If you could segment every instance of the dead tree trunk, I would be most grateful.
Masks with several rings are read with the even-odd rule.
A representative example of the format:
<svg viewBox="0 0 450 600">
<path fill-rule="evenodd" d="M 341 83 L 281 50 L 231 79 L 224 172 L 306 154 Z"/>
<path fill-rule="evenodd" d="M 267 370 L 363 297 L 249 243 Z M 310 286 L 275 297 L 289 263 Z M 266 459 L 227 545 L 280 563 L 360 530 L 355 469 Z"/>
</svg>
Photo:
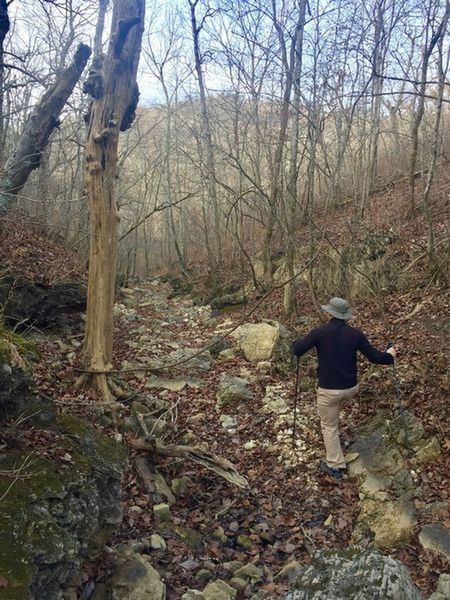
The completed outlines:
<svg viewBox="0 0 450 600">
<path fill-rule="evenodd" d="M 83 365 L 88 373 L 80 383 L 90 381 L 103 395 L 106 400 L 112 400 L 106 374 L 112 367 L 113 325 L 113 310 L 118 240 L 118 216 L 115 193 L 116 170 L 119 132 L 129 129 L 134 118 L 139 95 L 136 79 L 144 22 L 145 0 L 114 0 L 111 33 L 107 56 L 99 70 L 94 73 L 95 81 L 89 88 L 94 95 L 90 110 L 87 140 L 85 150 L 85 185 L 90 207 L 90 250 L 86 329 L 83 352 Z"/>
<path fill-rule="evenodd" d="M 40 165 L 43 152 L 53 131 L 59 124 L 59 116 L 81 75 L 85 67 L 91 52 L 90 48 L 84 44 L 80 44 L 75 54 L 72 64 L 59 75 L 54 83 L 44 94 L 30 116 L 20 137 L 13 153 L 6 162 L 3 174 L 0 179 L 0 214 L 8 210 L 25 184 L 31 172 Z"/>
<path fill-rule="evenodd" d="M 5 82 L 4 57 L 4 41 L 10 27 L 10 23 L 8 13 L 8 4 L 6 0 L 0 0 L 0 165 L 3 161 L 4 144 L 5 140 L 4 131 L 5 130 L 4 123 L 5 120 L 4 115 L 4 104 Z"/>
</svg>

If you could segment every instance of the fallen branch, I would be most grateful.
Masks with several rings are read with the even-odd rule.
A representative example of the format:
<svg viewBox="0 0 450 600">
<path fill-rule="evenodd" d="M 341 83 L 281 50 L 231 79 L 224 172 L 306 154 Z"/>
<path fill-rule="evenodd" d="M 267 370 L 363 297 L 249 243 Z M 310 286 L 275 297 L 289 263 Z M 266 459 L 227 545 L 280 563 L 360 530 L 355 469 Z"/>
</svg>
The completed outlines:
<svg viewBox="0 0 450 600">
<path fill-rule="evenodd" d="M 426 306 L 422 303 L 418 303 L 412 311 L 407 315 L 403 317 L 400 317 L 394 320 L 393 323 L 396 324 L 408 321 L 409 320 L 424 308 Z"/>
<path fill-rule="evenodd" d="M 135 461 L 135 467 L 142 479 L 145 487 L 147 491 L 150 495 L 154 494 L 155 490 L 155 486 L 153 476 L 151 471 L 147 463 L 147 460 L 142 456 L 138 456 Z"/>
<path fill-rule="evenodd" d="M 231 462 L 212 453 L 199 446 L 186 446 L 173 444 L 165 446 L 158 440 L 148 440 L 144 438 L 130 440 L 129 443 L 134 449 L 148 451 L 155 453 L 161 456 L 183 458 L 203 466 L 212 471 L 229 482 L 241 488 L 247 488 L 248 484 L 247 480 L 237 472 L 234 466 Z"/>
</svg>

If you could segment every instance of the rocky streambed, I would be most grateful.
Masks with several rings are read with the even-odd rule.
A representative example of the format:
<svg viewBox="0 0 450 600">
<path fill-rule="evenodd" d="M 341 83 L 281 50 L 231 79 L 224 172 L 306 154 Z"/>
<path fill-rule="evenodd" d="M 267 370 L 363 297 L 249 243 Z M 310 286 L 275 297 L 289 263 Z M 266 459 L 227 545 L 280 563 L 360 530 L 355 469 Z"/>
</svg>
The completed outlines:
<svg viewBox="0 0 450 600">
<path fill-rule="evenodd" d="M 240 313 L 213 317 L 209 306 L 196 306 L 186 297 L 169 298 L 169 288 L 156 282 L 125 290 L 115 308 L 121 346 L 116 350 L 118 366 L 131 370 L 127 382 L 138 395 L 123 399 L 121 418 L 115 435 L 95 403 L 60 405 L 50 429 L 57 438 L 58 459 L 39 457 L 46 464 L 34 470 L 23 467 L 26 478 L 9 488 L 21 463 L 9 443 L 2 451 L 5 485 L 1 512 L 6 528 L 2 536 L 3 557 L 0 563 L 0 598 L 22 598 L 163 599 L 288 598 L 292 599 L 369 598 L 408 600 L 422 597 L 404 565 L 390 556 L 416 539 L 443 564 L 434 600 L 447 598 L 449 581 L 445 576 L 450 544 L 444 501 L 427 497 L 423 476 L 430 461 L 438 461 L 442 451 L 437 439 L 427 437 L 419 421 L 409 412 L 400 424 L 396 415 L 381 413 L 370 419 L 363 428 L 352 430 L 355 407 L 349 407 L 343 434 L 347 445 L 350 478 L 337 485 L 318 474 L 322 445 L 314 402 L 314 379 L 302 376 L 296 438 L 293 443 L 291 332 L 275 321 L 247 322 L 222 339 L 237 323 Z M 140 422 L 165 442 L 203 448 L 231 461 L 249 485 L 244 489 L 238 489 L 199 465 L 132 451 L 125 470 L 126 442 L 142 433 Z M 59 339 L 68 375 L 76 356 L 72 345 Z M 104 423 L 106 435 L 68 414 L 68 410 Z M 50 472 L 52 481 L 33 483 L 32 474 Z M 97 550 L 114 528 L 114 532 L 100 555 Z M 160 372 L 144 372 L 150 364 Z M 53 595 L 41 596 L 46 585 Z M 4 373 L 13 367 L 4 359 Z M 28 568 L 19 577 L 24 561 Z M 122 480 L 122 501 L 118 491 Z"/>
</svg>

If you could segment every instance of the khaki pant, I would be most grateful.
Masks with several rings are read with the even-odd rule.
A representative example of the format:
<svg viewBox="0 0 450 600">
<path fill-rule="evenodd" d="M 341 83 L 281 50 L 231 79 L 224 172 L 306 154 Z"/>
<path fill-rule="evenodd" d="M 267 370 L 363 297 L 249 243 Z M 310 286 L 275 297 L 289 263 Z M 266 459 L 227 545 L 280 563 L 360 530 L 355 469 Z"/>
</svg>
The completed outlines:
<svg viewBox="0 0 450 600">
<path fill-rule="evenodd" d="M 339 468 L 345 468 L 346 465 L 339 438 L 339 416 L 342 402 L 353 397 L 357 393 L 359 385 L 354 386 L 356 387 L 341 390 L 333 389 L 327 389 L 319 387 L 317 391 L 317 405 L 321 423 L 321 427 L 326 453 L 326 461 L 329 467 L 336 469 Z"/>
</svg>

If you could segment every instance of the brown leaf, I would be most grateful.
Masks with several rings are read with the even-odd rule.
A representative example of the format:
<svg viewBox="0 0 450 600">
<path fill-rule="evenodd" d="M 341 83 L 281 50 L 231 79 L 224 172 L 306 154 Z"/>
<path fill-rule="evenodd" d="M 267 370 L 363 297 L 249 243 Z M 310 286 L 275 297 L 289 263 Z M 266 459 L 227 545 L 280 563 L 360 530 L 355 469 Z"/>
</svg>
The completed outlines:
<svg viewBox="0 0 450 600">
<path fill-rule="evenodd" d="M 4 588 L 9 587 L 9 580 L 4 577 L 5 576 L 0 575 L 0 588 Z"/>
</svg>

